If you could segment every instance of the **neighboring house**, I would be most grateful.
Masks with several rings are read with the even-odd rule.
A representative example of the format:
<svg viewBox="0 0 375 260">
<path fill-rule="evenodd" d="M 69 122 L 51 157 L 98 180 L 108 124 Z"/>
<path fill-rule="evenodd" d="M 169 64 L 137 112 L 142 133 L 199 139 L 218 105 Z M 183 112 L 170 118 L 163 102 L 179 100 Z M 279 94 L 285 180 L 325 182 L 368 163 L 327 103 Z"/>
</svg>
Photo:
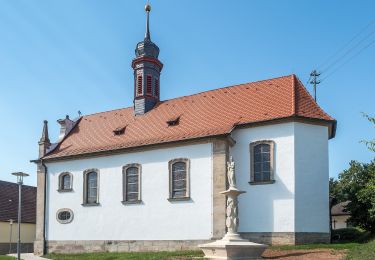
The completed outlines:
<svg viewBox="0 0 375 260">
<path fill-rule="evenodd" d="M 196 249 L 198 244 L 222 237 L 225 233 L 226 198 L 220 192 L 225 190 L 227 185 L 226 166 L 229 156 L 233 156 L 236 166 L 237 186 L 247 192 L 239 197 L 239 230 L 243 236 L 252 240 L 272 244 L 294 244 L 312 242 L 329 242 L 328 140 L 335 135 L 336 121 L 321 109 L 295 75 L 232 86 L 167 100 L 160 101 L 160 74 L 163 64 L 158 60 L 159 48 L 151 41 L 148 25 L 145 39 L 137 45 L 135 58 L 131 64 L 134 71 L 134 106 L 80 117 L 72 120 L 68 117 L 57 122 L 61 125 L 59 140 L 53 144 L 49 140 L 46 120 L 39 144 L 39 159 L 34 160 L 38 167 L 37 239 L 34 245 L 36 254 L 50 252 L 129 251 Z"/>
<path fill-rule="evenodd" d="M 337 204 L 333 206 L 331 210 L 332 222 L 332 229 L 338 229 L 350 227 L 350 225 L 348 225 L 348 219 L 351 217 L 350 212 L 349 212 L 345 209 L 348 204 L 351 201 L 345 201 L 347 202 L 342 202 Z"/>
<path fill-rule="evenodd" d="M 19 187 L 17 183 L 13 183 L 4 181 L 0 181 L 0 254 L 6 254 L 10 252 L 16 252 L 17 240 L 18 198 Z M 36 197 L 37 187 L 22 185 L 21 231 L 21 241 L 22 245 L 21 250 L 23 252 L 33 252 L 33 243 L 35 239 L 36 225 Z"/>
</svg>

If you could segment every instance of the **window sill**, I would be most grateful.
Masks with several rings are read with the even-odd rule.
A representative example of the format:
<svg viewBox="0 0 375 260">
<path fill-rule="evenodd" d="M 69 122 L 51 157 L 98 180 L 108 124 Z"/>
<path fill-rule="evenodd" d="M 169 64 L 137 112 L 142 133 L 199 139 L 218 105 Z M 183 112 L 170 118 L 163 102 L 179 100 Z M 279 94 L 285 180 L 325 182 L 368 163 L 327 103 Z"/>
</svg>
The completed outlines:
<svg viewBox="0 0 375 260">
<path fill-rule="evenodd" d="M 61 193 L 68 192 L 73 192 L 73 189 L 58 189 L 57 191 Z"/>
<path fill-rule="evenodd" d="M 180 198 L 168 198 L 168 201 L 172 202 L 177 201 L 188 201 L 192 199 L 189 197 L 182 197 Z"/>
<path fill-rule="evenodd" d="M 275 180 L 272 180 L 268 181 L 256 181 L 258 182 L 250 181 L 249 184 L 252 185 L 262 185 L 271 184 L 275 183 Z"/>
<path fill-rule="evenodd" d="M 100 203 L 85 203 L 81 204 L 82 206 L 87 207 L 100 206 Z"/>
<path fill-rule="evenodd" d="M 124 205 L 126 205 L 141 204 L 142 202 L 142 200 L 137 200 L 133 201 L 122 201 L 120 202 Z"/>
</svg>

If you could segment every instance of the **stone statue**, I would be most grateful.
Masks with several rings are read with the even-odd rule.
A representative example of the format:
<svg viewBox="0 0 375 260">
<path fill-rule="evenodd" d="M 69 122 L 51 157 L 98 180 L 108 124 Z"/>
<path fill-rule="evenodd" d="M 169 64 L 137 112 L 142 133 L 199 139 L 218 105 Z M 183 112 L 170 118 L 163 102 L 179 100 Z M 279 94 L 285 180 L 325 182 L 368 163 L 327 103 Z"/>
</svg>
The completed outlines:
<svg viewBox="0 0 375 260">
<path fill-rule="evenodd" d="M 229 186 L 229 188 L 236 188 L 235 168 L 235 164 L 233 160 L 233 158 L 231 155 L 229 163 L 228 161 L 227 164 L 227 175 Z"/>
</svg>

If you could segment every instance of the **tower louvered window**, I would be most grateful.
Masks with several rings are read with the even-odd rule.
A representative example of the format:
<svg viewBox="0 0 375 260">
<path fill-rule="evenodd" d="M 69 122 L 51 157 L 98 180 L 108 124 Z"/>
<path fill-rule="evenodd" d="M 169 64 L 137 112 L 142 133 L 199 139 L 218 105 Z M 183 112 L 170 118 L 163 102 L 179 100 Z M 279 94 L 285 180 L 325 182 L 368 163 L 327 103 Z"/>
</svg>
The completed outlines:
<svg viewBox="0 0 375 260">
<path fill-rule="evenodd" d="M 146 91 L 147 95 L 152 95 L 152 77 L 151 75 L 147 75 L 146 80 Z"/>
<path fill-rule="evenodd" d="M 142 95 L 142 77 L 140 74 L 137 78 L 137 95 Z"/>
<path fill-rule="evenodd" d="M 155 79 L 155 96 L 158 97 L 159 97 L 159 79 Z"/>
</svg>

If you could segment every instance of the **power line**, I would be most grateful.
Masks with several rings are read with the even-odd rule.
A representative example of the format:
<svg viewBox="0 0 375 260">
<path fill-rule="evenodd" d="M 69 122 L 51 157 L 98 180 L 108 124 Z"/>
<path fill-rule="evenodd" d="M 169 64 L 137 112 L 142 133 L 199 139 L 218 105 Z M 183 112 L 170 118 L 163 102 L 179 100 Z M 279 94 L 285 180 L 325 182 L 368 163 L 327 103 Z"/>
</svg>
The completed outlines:
<svg viewBox="0 0 375 260">
<path fill-rule="evenodd" d="M 321 81 L 321 82 L 328 78 L 329 77 L 336 72 L 336 71 L 349 62 L 359 55 L 365 50 L 371 46 L 371 45 L 375 43 L 375 38 L 374 40 L 370 42 L 370 43 L 366 45 L 355 54 L 352 56 L 347 60 L 330 73 L 324 77 Z"/>
<path fill-rule="evenodd" d="M 372 20 L 356 34 L 345 44 L 337 51 L 327 59 L 319 66 L 317 66 L 321 68 L 325 65 L 333 58 L 337 55 L 347 47 L 357 38 L 369 27 L 373 24 L 375 23 L 375 19 L 373 20 Z"/>
<path fill-rule="evenodd" d="M 372 36 L 374 33 L 375 35 L 375 30 L 374 30 L 370 32 L 366 37 L 362 39 L 353 46 L 342 55 L 340 56 L 326 67 L 327 68 L 321 69 L 322 72 L 326 72 L 330 70 L 332 68 L 338 63 L 342 60 L 359 46 L 366 40 Z"/>
</svg>

